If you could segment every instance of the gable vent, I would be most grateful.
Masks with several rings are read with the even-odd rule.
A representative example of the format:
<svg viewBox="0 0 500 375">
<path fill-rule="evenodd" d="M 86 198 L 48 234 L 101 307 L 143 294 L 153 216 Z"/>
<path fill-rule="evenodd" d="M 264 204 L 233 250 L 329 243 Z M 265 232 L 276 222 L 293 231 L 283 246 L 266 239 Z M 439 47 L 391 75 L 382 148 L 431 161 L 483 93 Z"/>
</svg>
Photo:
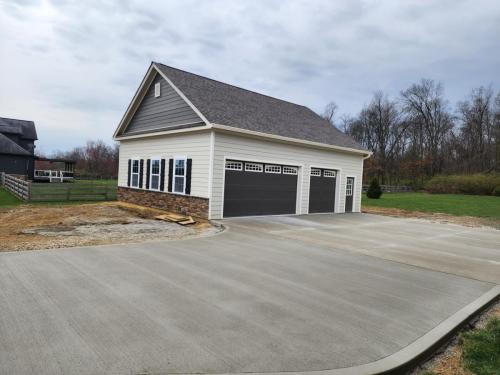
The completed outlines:
<svg viewBox="0 0 500 375">
<path fill-rule="evenodd" d="M 155 83 L 155 88 L 154 86 L 155 93 L 155 97 L 160 97 L 160 82 L 156 82 L 158 83 Z"/>
</svg>

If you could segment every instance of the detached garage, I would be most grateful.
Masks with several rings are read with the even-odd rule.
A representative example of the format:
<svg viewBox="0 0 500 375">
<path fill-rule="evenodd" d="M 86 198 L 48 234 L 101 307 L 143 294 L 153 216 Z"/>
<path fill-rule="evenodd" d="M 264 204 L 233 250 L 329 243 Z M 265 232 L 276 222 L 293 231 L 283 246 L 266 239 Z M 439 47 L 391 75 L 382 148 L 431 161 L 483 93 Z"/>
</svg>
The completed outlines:
<svg viewBox="0 0 500 375">
<path fill-rule="evenodd" d="M 118 196 L 120 200 L 211 219 L 218 219 L 237 216 L 359 212 L 360 208 L 363 162 L 371 153 L 305 106 L 295 104 L 153 62 L 147 72 L 114 135 L 114 139 L 120 142 L 119 179 Z"/>
</svg>

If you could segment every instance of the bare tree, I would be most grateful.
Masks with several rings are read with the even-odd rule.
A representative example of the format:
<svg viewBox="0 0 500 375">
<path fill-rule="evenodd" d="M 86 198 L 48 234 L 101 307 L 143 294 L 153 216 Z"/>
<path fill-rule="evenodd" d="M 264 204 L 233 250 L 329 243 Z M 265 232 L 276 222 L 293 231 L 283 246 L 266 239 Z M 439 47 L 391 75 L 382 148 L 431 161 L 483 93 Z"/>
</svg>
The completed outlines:
<svg viewBox="0 0 500 375">
<path fill-rule="evenodd" d="M 333 101 L 332 101 L 326 105 L 324 112 L 322 116 L 324 118 L 328 121 L 329 121 L 331 125 L 335 125 L 335 116 L 338 110 L 338 105 Z"/>
<path fill-rule="evenodd" d="M 470 97 L 466 100 L 458 103 L 458 111 L 461 122 L 461 126 L 460 130 L 462 143 L 459 145 L 463 154 L 463 158 L 468 172 L 473 171 L 485 171 L 490 170 L 494 167 L 495 161 L 495 149 L 494 124 L 495 120 L 493 90 L 489 88 L 480 87 L 471 91 Z"/>
<path fill-rule="evenodd" d="M 432 175 L 441 171 L 443 160 L 442 147 L 449 137 L 454 126 L 452 117 L 449 112 L 447 102 L 444 98 L 442 85 L 432 80 L 426 79 L 422 79 L 420 83 L 414 84 L 409 88 L 401 93 L 403 109 L 408 117 L 407 121 L 411 126 L 417 142 L 421 161 L 428 157 L 430 160 L 430 167 L 429 174 Z"/>
<path fill-rule="evenodd" d="M 407 125 L 402 119 L 401 112 L 398 106 L 397 102 L 389 100 L 381 91 L 375 93 L 369 105 L 362 109 L 356 121 L 352 122 L 349 131 L 351 135 L 361 143 L 374 152 L 375 168 L 379 179 L 384 183 L 387 178 L 391 173 L 390 167 L 393 163 L 396 155 L 403 149 L 405 140 L 404 135 Z"/>
</svg>

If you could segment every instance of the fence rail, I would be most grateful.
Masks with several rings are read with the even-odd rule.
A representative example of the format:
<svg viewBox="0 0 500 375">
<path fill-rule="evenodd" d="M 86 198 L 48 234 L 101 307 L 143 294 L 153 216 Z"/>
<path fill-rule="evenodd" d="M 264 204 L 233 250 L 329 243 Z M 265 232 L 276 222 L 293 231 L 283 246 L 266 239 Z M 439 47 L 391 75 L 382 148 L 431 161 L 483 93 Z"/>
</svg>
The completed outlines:
<svg viewBox="0 0 500 375">
<path fill-rule="evenodd" d="M 19 198 L 26 201 L 38 201 L 42 202 L 59 201 L 96 201 L 115 200 L 117 196 L 117 184 L 104 181 L 83 181 L 62 183 L 39 183 L 27 181 L 1 172 L 0 180 L 1 184 L 9 191 Z"/>
<path fill-rule="evenodd" d="M 390 193 L 409 192 L 413 192 L 414 190 L 413 188 L 409 186 L 399 185 L 381 185 L 381 188 L 383 192 Z M 363 192 L 367 191 L 369 186 L 367 185 L 363 185 Z"/>
<path fill-rule="evenodd" d="M 1 178 L 2 184 L 6 189 L 19 198 L 26 201 L 30 199 L 31 186 L 30 182 L 23 179 L 6 174 L 2 172 L 2 176 Z"/>
<path fill-rule="evenodd" d="M 31 186 L 31 201 L 87 201 L 112 200 L 116 199 L 117 191 L 117 187 L 109 184 L 91 183 L 53 183 L 49 184 L 41 183 L 33 183 Z"/>
</svg>

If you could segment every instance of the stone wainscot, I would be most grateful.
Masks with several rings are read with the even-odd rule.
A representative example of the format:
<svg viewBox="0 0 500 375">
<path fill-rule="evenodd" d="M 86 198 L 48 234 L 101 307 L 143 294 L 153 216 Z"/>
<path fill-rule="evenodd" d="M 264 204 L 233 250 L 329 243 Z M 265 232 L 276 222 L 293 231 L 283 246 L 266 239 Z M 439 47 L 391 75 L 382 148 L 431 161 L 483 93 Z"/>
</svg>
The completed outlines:
<svg viewBox="0 0 500 375">
<path fill-rule="evenodd" d="M 209 199 L 185 195 L 174 194 L 166 192 L 157 192 L 148 190 L 144 190 L 125 187 L 118 187 L 118 200 L 121 201 L 144 206 L 197 217 L 207 219 L 208 215 Z"/>
</svg>

